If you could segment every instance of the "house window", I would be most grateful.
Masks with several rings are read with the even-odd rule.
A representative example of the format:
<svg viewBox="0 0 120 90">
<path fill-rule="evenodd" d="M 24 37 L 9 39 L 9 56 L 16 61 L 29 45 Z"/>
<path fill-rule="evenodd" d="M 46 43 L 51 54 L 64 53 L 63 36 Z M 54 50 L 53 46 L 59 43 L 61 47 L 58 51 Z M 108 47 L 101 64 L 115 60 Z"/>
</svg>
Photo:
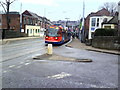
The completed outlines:
<svg viewBox="0 0 120 90">
<path fill-rule="evenodd" d="M 104 26 L 105 29 L 111 29 L 111 26 Z"/>
<path fill-rule="evenodd" d="M 96 18 L 92 18 L 92 26 L 95 26 L 96 20 Z"/>
<path fill-rule="evenodd" d="M 32 32 L 32 28 L 30 32 L 31 34 Z"/>
<path fill-rule="evenodd" d="M 40 29 L 38 29 L 38 33 L 40 33 Z"/>
<path fill-rule="evenodd" d="M 27 35 L 29 33 L 29 29 L 27 29 Z"/>
<path fill-rule="evenodd" d="M 99 18 L 97 18 L 97 27 L 99 27 Z"/>
<path fill-rule="evenodd" d="M 24 18 L 24 24 L 26 24 L 26 18 Z"/>
<path fill-rule="evenodd" d="M 36 33 L 38 33 L 37 29 L 36 28 Z"/>
<path fill-rule="evenodd" d="M 103 22 L 107 22 L 107 18 L 104 18 Z"/>
</svg>

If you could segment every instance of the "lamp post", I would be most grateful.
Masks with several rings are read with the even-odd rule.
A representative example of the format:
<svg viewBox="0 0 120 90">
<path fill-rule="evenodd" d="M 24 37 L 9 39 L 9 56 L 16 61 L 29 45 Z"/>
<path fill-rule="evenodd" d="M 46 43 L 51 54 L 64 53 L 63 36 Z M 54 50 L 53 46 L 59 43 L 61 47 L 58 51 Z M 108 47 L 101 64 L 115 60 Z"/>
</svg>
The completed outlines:
<svg viewBox="0 0 120 90">
<path fill-rule="evenodd" d="M 68 20 L 71 18 L 65 18 L 66 20 L 66 27 L 68 27 Z"/>
<path fill-rule="evenodd" d="M 120 36 L 120 0 L 118 3 L 118 36 Z"/>
<path fill-rule="evenodd" d="M 85 9 L 85 4 L 83 0 L 83 14 L 82 21 L 82 25 L 81 38 L 81 42 L 84 43 L 85 43 L 85 34 L 84 25 L 85 19 L 84 21 L 85 17 L 84 19 Z"/>
</svg>

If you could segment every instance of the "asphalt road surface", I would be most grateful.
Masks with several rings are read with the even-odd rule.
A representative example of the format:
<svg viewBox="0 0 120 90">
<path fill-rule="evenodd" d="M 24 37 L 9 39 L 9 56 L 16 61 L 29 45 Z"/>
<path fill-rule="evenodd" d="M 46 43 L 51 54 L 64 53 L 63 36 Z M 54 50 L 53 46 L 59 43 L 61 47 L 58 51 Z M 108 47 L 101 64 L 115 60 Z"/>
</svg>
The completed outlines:
<svg viewBox="0 0 120 90">
<path fill-rule="evenodd" d="M 34 60 L 33 57 L 46 53 L 46 47 L 44 44 L 44 40 L 40 39 L 31 39 L 27 40 L 23 40 L 12 42 L 8 44 L 2 46 L 2 57 L 3 55 L 2 62 L 2 88 L 118 88 L 118 56 L 116 55 L 104 53 L 90 51 L 77 49 L 66 47 L 63 45 L 54 47 L 54 53 L 59 54 L 59 55 L 69 57 L 81 59 L 91 59 L 94 61 L 92 62 L 77 62 L 65 61 L 45 60 Z"/>
</svg>

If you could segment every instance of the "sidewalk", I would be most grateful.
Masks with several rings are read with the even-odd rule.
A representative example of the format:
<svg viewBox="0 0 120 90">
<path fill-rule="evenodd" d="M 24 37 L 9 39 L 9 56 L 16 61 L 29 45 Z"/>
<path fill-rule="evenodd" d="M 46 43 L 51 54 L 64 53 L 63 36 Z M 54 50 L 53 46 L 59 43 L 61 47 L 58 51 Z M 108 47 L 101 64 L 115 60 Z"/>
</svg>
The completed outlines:
<svg viewBox="0 0 120 90">
<path fill-rule="evenodd" d="M 18 37 L 20 38 L 15 38 L 5 39 L 1 40 L 3 39 L 0 39 L 0 45 L 3 45 L 8 43 L 12 41 L 21 40 L 31 39 L 40 38 L 45 38 L 43 37 Z"/>
<path fill-rule="evenodd" d="M 99 52 L 112 54 L 119 55 L 120 55 L 120 52 L 116 50 L 109 50 L 103 49 L 95 48 L 91 46 L 87 46 L 83 43 L 82 43 L 77 39 L 73 39 L 71 42 L 66 45 L 68 47 L 81 49 L 85 49 L 86 50 Z"/>
</svg>

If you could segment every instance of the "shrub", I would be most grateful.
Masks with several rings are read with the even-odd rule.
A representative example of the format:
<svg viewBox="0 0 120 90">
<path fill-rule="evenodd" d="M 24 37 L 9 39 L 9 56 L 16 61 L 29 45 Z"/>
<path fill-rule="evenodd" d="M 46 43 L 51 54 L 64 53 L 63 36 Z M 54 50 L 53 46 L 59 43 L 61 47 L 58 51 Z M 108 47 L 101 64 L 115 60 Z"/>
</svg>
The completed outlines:
<svg viewBox="0 0 120 90">
<path fill-rule="evenodd" d="M 95 34 L 94 32 L 94 36 L 117 36 L 118 34 L 118 30 L 116 29 L 106 29 L 102 28 L 100 29 L 96 29 Z"/>
</svg>

